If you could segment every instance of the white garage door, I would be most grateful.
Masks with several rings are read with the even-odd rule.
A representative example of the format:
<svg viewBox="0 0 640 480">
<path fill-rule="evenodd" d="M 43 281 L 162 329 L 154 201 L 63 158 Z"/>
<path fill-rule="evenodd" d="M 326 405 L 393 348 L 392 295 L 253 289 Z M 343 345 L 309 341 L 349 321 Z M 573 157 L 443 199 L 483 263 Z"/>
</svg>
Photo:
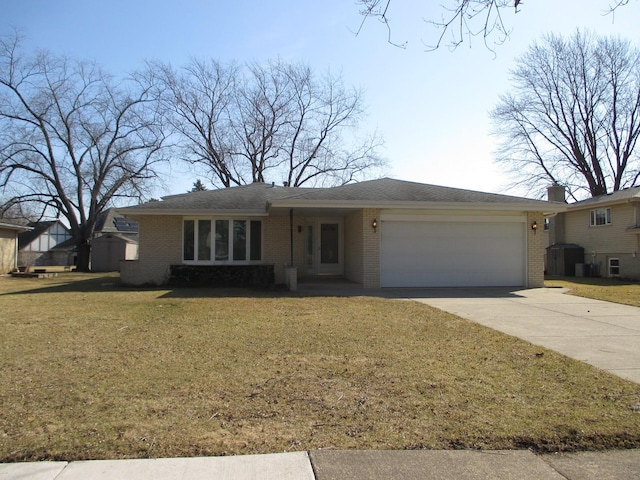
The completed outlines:
<svg viewBox="0 0 640 480">
<path fill-rule="evenodd" d="M 462 286 L 521 286 L 525 284 L 526 261 L 525 217 L 511 217 L 503 219 L 470 217 L 466 220 L 445 221 L 425 220 L 384 220 L 381 225 L 381 287 L 439 287 Z"/>
</svg>

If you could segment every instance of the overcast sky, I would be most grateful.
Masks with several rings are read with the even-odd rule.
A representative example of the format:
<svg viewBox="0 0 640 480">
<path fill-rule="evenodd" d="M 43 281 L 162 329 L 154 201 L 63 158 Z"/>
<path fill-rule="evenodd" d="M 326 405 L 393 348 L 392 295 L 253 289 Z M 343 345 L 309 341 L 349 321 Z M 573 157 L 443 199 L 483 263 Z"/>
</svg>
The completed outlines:
<svg viewBox="0 0 640 480">
<path fill-rule="evenodd" d="M 497 104 L 499 94 L 509 91 L 509 69 L 515 65 L 514 60 L 535 40 L 548 31 L 570 35 L 579 27 L 603 34 L 614 34 L 640 43 L 640 0 L 633 0 L 614 15 L 602 15 L 613 0 L 524 0 L 517 15 L 510 9 L 504 12 L 504 22 L 513 30 L 508 41 L 490 52 L 479 37 L 472 38 L 453 52 L 444 46 L 435 52 L 425 52 L 425 44 L 434 43 L 439 33 L 423 19 L 439 19 L 448 0 L 392 0 L 389 16 L 392 20 L 394 41 L 407 43 L 405 50 L 388 44 L 386 28 L 373 19 L 365 23 L 358 37 L 354 33 L 363 21 L 353 0 L 207 0 L 112 0 L 105 2 L 82 0 L 0 0 L 0 34 L 6 34 L 16 27 L 26 38 L 27 48 L 45 48 L 59 54 L 94 60 L 117 76 L 140 67 L 145 59 L 157 59 L 179 66 L 192 57 L 244 61 L 264 61 L 279 57 L 292 62 L 305 61 L 318 72 L 329 70 L 342 73 L 347 85 L 363 88 L 368 109 L 367 130 L 377 129 L 385 138 L 390 177 L 452 187 L 502 193 L 508 181 L 493 162 L 497 139 L 492 136 L 487 113 Z M 156 197 L 189 190 L 196 178 L 179 167 L 172 172 L 176 180 L 158 190 Z"/>
</svg>

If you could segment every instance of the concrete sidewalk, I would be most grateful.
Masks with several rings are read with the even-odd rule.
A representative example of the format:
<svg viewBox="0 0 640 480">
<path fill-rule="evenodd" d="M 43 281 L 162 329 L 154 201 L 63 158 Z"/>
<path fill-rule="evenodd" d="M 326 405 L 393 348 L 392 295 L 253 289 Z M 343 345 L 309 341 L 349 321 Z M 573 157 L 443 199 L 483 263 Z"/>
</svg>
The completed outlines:
<svg viewBox="0 0 640 480">
<path fill-rule="evenodd" d="M 517 290 L 490 288 L 482 289 L 439 289 L 394 291 L 394 297 L 412 299 L 433 306 L 483 325 L 566 355 L 640 384 L 640 308 L 574 296 L 566 294 L 564 289 L 548 288 Z"/>
<path fill-rule="evenodd" d="M 45 462 L 0 464 L 0 480 L 253 480 L 341 480 L 358 479 L 381 480 L 423 480 L 427 479 L 442 480 L 512 480 L 516 479 L 531 480 L 591 480 L 640 478 L 640 450 L 548 455 L 536 455 L 528 451 L 348 451 L 321 450 L 309 452 L 222 457 L 215 457 L 67 462 Z"/>
</svg>

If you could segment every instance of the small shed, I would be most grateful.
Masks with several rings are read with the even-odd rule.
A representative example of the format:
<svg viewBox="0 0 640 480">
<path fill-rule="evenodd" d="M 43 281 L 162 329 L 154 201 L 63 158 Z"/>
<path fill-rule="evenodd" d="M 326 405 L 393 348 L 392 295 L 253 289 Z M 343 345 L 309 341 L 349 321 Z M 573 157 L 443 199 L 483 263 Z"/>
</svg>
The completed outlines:
<svg viewBox="0 0 640 480">
<path fill-rule="evenodd" d="M 0 274 L 5 274 L 17 269 L 18 247 L 18 235 L 23 232 L 32 230 L 32 227 L 25 226 L 7 222 L 5 222 L 0 219 Z"/>
<path fill-rule="evenodd" d="M 576 265 L 584 263 L 584 248 L 576 244 L 554 244 L 546 248 L 547 260 L 547 274 L 551 276 L 576 276 Z"/>
<path fill-rule="evenodd" d="M 138 257 L 138 242 L 131 238 L 119 234 L 107 233 L 92 240 L 91 253 L 91 270 L 95 272 L 108 272 L 120 270 L 120 261 L 125 260 L 136 260 Z"/>
</svg>

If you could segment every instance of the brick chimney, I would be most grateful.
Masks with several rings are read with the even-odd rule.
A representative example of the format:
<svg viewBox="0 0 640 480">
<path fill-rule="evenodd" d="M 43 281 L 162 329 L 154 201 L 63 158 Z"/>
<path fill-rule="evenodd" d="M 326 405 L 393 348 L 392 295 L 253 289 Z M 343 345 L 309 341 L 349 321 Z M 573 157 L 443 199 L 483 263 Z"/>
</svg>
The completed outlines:
<svg viewBox="0 0 640 480">
<path fill-rule="evenodd" d="M 548 245 L 552 245 L 565 243 L 565 222 L 564 213 L 559 213 L 555 216 L 549 218 Z M 548 201 L 566 203 L 566 192 L 565 187 L 555 183 L 547 188 L 547 197 Z"/>
</svg>

